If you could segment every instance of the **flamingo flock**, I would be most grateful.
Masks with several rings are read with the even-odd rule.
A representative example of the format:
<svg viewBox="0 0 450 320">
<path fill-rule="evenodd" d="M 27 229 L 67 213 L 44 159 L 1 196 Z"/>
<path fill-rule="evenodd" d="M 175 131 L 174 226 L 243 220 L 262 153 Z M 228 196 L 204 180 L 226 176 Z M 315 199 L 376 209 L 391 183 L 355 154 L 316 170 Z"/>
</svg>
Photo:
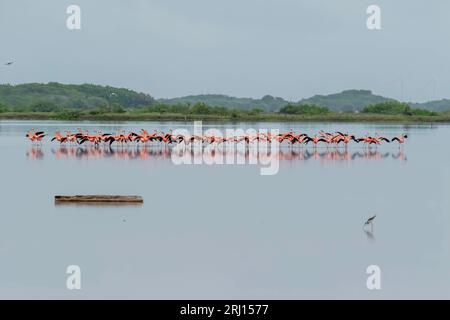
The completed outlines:
<svg viewBox="0 0 450 320">
<path fill-rule="evenodd" d="M 347 146 L 350 142 L 359 143 L 369 147 L 373 145 L 377 146 L 383 143 L 387 143 L 396 142 L 400 145 L 404 144 L 409 136 L 405 134 L 391 138 L 378 135 L 374 136 L 367 134 L 361 137 L 357 137 L 352 134 L 338 132 L 332 133 L 321 131 L 317 135 L 310 136 L 305 133 L 296 133 L 291 131 L 274 135 L 270 133 L 264 133 L 246 134 L 238 136 L 225 137 L 218 135 L 179 135 L 172 134 L 172 130 L 166 133 L 155 130 L 152 134 L 142 128 L 139 132 L 129 132 L 121 131 L 114 134 L 97 131 L 93 134 L 86 130 L 79 129 L 77 133 L 72 133 L 66 130 L 64 135 L 60 131 L 56 132 L 51 141 L 55 141 L 61 144 L 66 144 L 81 145 L 86 144 L 94 146 L 98 146 L 103 145 L 110 146 L 114 143 L 118 144 L 122 146 L 129 144 L 138 144 L 157 143 L 166 145 L 183 143 L 187 144 L 196 143 L 206 144 L 237 143 L 243 142 L 248 145 L 256 141 L 261 141 L 270 143 L 274 141 L 281 143 L 285 142 L 291 145 L 307 145 L 310 143 L 314 146 L 321 144 L 328 146 L 338 146 L 342 145 Z M 46 134 L 42 131 L 36 132 L 33 128 L 26 136 L 32 143 L 41 143 Z"/>
</svg>

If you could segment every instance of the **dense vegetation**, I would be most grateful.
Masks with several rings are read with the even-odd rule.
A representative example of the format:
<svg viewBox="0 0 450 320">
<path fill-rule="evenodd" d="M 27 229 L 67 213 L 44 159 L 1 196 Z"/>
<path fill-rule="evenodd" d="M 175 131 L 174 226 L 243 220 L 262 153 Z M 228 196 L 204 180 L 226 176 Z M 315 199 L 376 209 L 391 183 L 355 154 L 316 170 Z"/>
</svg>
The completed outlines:
<svg viewBox="0 0 450 320">
<path fill-rule="evenodd" d="M 409 104 L 403 103 L 393 100 L 388 101 L 376 104 L 370 105 L 366 107 L 361 111 L 364 113 L 382 114 L 395 115 L 405 115 L 409 116 L 414 115 L 425 116 L 429 116 L 438 115 L 437 113 L 432 111 L 421 109 L 413 109 Z"/>
<path fill-rule="evenodd" d="M 163 104 L 176 105 L 184 105 L 188 104 L 193 105 L 199 103 L 204 103 L 213 106 L 218 106 L 230 109 L 240 109 L 245 110 L 260 109 L 269 112 L 277 111 L 289 102 L 284 99 L 267 95 L 260 99 L 230 97 L 225 95 L 210 95 L 199 95 L 170 99 L 160 99 L 159 102 Z"/>
<path fill-rule="evenodd" d="M 420 104 L 408 104 L 374 95 L 369 91 L 361 90 L 348 90 L 336 95 L 318 96 L 295 103 L 290 103 L 280 98 L 266 96 L 261 99 L 236 98 L 220 95 L 206 95 L 167 100 L 155 100 L 151 96 L 129 90 L 87 84 L 81 85 L 65 85 L 57 83 L 48 84 L 0 85 L 0 118 L 55 119 L 95 119 L 114 120 L 129 119 L 133 120 L 146 119 L 188 120 L 195 119 L 228 120 L 277 120 L 290 121 L 313 120 L 348 121 L 392 120 L 409 121 L 449 121 L 450 113 L 436 112 L 423 109 Z M 445 110 L 446 100 L 440 100 L 440 110 Z M 304 101 L 320 101 L 313 103 Z"/>
<path fill-rule="evenodd" d="M 112 104 L 118 104 L 126 108 L 148 107 L 153 105 L 157 102 L 150 96 L 143 93 L 139 93 L 126 89 L 88 84 L 76 85 L 69 85 L 57 83 L 39 84 L 41 83 L 29 83 L 31 84 L 11 85 L 0 85 L 0 103 L 6 105 L 13 110 L 21 110 L 28 108 L 36 103 L 50 103 L 64 108 L 83 109 L 91 109 Z"/>
<path fill-rule="evenodd" d="M 0 113 L 8 112 L 9 110 L 9 108 L 5 105 L 1 103 L 0 104 Z"/>
<path fill-rule="evenodd" d="M 187 104 L 177 104 L 173 105 L 165 103 L 160 103 L 152 107 L 145 109 L 136 110 L 136 112 L 145 113 L 175 114 L 190 115 L 212 115 L 229 116 L 233 118 L 236 118 L 244 114 L 250 115 L 254 115 L 259 114 L 264 112 L 264 110 L 257 108 L 250 110 L 244 110 L 235 108 L 231 109 L 230 108 L 210 106 L 202 102 L 199 102 L 193 105 Z"/>
<path fill-rule="evenodd" d="M 304 104 L 294 105 L 296 104 L 289 104 L 280 109 L 279 113 L 286 114 L 295 114 L 300 115 L 298 114 L 310 115 L 325 114 L 330 112 L 331 111 L 327 108 L 314 105 Z"/>
<path fill-rule="evenodd" d="M 277 112 L 290 103 L 300 105 L 313 105 L 323 107 L 335 112 L 342 111 L 362 111 L 365 107 L 393 100 L 381 96 L 375 95 L 370 90 L 347 90 L 340 93 L 325 95 L 318 95 L 296 102 L 290 102 L 280 98 L 267 95 L 260 99 L 231 97 L 224 95 L 200 95 L 156 100 L 149 95 L 126 89 L 88 84 L 74 85 L 68 85 L 52 82 L 47 84 L 35 83 L 16 85 L 0 85 L 0 103 L 4 106 L 0 110 L 4 111 L 6 106 L 13 111 L 24 111 L 29 110 L 31 106 L 40 103 L 51 103 L 61 108 L 83 110 L 87 109 L 108 108 L 113 105 L 118 105 L 126 110 L 152 107 L 157 105 L 184 106 L 191 106 L 201 103 L 211 106 L 229 109 L 250 111 L 254 109 L 259 109 L 265 112 Z M 424 109 L 432 111 L 450 111 L 450 100 L 445 99 L 419 104 L 409 103 L 413 109 Z"/>
<path fill-rule="evenodd" d="M 0 118 L 47 119 L 76 120 L 78 119 L 117 120 L 209 120 L 262 121 L 266 120 L 275 121 L 394 121 L 450 121 L 450 113 L 438 113 L 420 109 L 413 109 L 409 105 L 393 101 L 365 107 L 361 113 L 349 112 L 333 112 L 326 108 L 314 105 L 294 104 L 289 104 L 281 108 L 279 112 L 265 112 L 261 109 L 244 110 L 210 106 L 204 103 L 197 103 L 193 105 L 185 104 L 170 105 L 160 103 L 150 107 L 144 107 L 132 109 L 127 109 L 117 104 L 113 104 L 92 109 L 86 109 L 64 108 L 51 103 L 38 102 L 19 112 L 11 112 L 5 105 L 0 105 Z"/>
</svg>

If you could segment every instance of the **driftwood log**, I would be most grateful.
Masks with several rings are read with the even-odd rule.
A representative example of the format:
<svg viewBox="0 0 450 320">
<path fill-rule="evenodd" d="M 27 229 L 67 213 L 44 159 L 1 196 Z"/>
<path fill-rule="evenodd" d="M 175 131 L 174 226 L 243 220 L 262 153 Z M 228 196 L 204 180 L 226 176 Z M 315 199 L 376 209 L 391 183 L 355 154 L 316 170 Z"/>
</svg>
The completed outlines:
<svg viewBox="0 0 450 320">
<path fill-rule="evenodd" d="M 140 196 L 131 196 L 109 195 L 79 195 L 71 196 L 55 195 L 55 203 L 123 203 L 121 204 L 130 203 L 143 203 L 143 198 Z"/>
</svg>

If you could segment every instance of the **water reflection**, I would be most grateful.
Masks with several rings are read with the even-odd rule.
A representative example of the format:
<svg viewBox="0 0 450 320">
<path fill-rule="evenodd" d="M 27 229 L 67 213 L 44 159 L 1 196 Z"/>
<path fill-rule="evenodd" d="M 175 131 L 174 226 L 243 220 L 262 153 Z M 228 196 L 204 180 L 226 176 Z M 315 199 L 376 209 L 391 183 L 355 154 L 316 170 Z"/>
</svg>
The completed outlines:
<svg viewBox="0 0 450 320">
<path fill-rule="evenodd" d="M 69 202 L 57 202 L 55 201 L 54 205 L 57 207 L 75 207 L 79 208 L 98 207 L 108 207 L 112 208 L 127 207 L 141 207 L 142 203 L 124 203 L 96 202 L 75 203 Z"/>
<path fill-rule="evenodd" d="M 406 162 L 407 158 L 403 150 L 399 150 L 396 152 L 383 152 L 375 150 L 369 150 L 365 149 L 361 150 L 331 149 L 281 149 L 276 152 L 272 152 L 269 150 L 261 150 L 249 148 L 240 149 L 234 148 L 219 148 L 215 149 L 195 148 L 190 148 L 178 150 L 165 147 L 120 148 L 65 146 L 61 146 L 50 150 L 57 160 L 71 159 L 112 158 L 130 160 L 146 160 L 150 159 L 163 160 L 171 160 L 172 153 L 176 152 L 178 157 L 188 154 L 192 159 L 201 158 L 213 161 L 219 158 L 225 159 L 231 157 L 246 160 L 250 157 L 256 157 L 263 159 L 277 158 L 281 161 L 300 161 L 315 160 L 333 162 L 363 160 L 380 160 L 391 159 Z M 26 155 L 30 159 L 40 159 L 44 157 L 44 149 L 38 146 L 31 146 Z"/>
<path fill-rule="evenodd" d="M 41 146 L 32 146 L 27 152 L 26 154 L 27 158 L 32 159 L 42 159 L 44 156 L 44 154 L 42 150 Z"/>
</svg>

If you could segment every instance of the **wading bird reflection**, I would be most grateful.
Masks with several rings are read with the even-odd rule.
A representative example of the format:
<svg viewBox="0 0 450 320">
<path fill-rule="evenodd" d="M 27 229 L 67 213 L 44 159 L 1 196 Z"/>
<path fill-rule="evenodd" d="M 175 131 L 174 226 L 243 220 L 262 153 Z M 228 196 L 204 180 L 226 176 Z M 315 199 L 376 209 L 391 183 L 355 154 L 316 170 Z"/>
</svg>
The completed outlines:
<svg viewBox="0 0 450 320">
<path fill-rule="evenodd" d="M 27 151 L 26 155 L 28 159 L 36 160 L 38 159 L 42 159 L 44 156 L 44 154 L 41 147 L 39 146 L 33 146 Z"/>
<path fill-rule="evenodd" d="M 406 161 L 406 157 L 402 151 L 395 153 L 386 152 L 382 153 L 375 150 L 352 151 L 344 150 L 337 150 L 297 149 L 285 148 L 272 153 L 270 150 L 262 150 L 255 148 L 219 148 L 209 149 L 205 147 L 195 148 L 176 149 L 157 146 L 149 147 L 146 146 L 133 148 L 118 148 L 87 146 L 69 146 L 62 145 L 52 151 L 56 159 L 83 158 L 106 158 L 127 159 L 131 160 L 136 159 L 142 160 L 153 159 L 163 159 L 170 160 L 174 152 L 179 156 L 188 156 L 194 159 L 207 159 L 213 162 L 220 158 L 224 159 L 231 158 L 246 161 L 251 157 L 266 160 L 276 158 L 281 161 L 288 161 L 288 162 L 312 160 L 326 162 L 348 162 L 360 160 L 367 161 L 391 159 L 397 160 Z"/>
</svg>

